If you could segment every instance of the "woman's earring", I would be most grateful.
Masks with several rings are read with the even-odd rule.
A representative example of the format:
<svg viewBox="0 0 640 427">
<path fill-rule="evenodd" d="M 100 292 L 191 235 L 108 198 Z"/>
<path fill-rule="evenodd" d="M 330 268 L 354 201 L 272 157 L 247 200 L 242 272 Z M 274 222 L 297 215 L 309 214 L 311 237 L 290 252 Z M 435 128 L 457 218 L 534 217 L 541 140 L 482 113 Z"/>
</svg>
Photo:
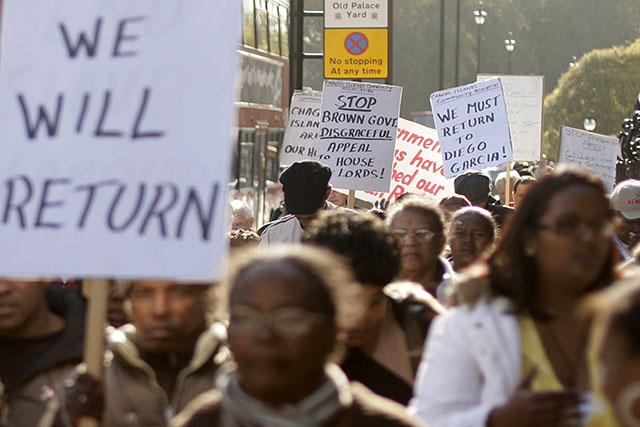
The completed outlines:
<svg viewBox="0 0 640 427">
<path fill-rule="evenodd" d="M 630 427 L 640 427 L 640 420 L 634 415 L 634 406 L 640 398 L 640 381 L 636 381 L 626 385 L 621 391 L 616 400 L 615 404 L 623 425 Z"/>
</svg>

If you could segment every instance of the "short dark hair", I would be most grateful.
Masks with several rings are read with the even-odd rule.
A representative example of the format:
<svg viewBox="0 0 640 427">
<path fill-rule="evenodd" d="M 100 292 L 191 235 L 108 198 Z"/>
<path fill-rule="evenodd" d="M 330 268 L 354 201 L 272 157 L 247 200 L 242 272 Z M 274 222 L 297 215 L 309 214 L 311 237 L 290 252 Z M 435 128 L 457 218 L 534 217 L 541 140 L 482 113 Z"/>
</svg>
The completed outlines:
<svg viewBox="0 0 640 427">
<path fill-rule="evenodd" d="M 457 176 L 454 181 L 454 189 L 457 194 L 463 195 L 474 205 L 487 201 L 491 190 L 491 178 L 486 173 L 479 171 L 467 171 Z"/>
<path fill-rule="evenodd" d="M 400 250 L 390 227 L 377 217 L 368 212 L 358 213 L 341 210 L 323 211 L 318 218 L 308 227 L 301 242 L 327 248 L 345 257 L 353 270 L 357 280 L 363 284 L 370 284 L 382 287 L 391 282 L 397 275 L 400 269 Z"/>
<path fill-rule="evenodd" d="M 524 175 L 517 179 L 514 184 L 513 189 L 513 193 L 516 193 L 517 190 L 520 185 L 529 185 L 537 182 L 538 181 L 534 176 L 530 175 Z"/>
<path fill-rule="evenodd" d="M 465 207 L 460 209 L 454 213 L 451 219 L 451 224 L 453 225 L 455 221 L 465 216 L 475 216 L 481 218 L 486 231 L 488 232 L 492 241 L 496 238 L 497 232 L 497 226 L 495 220 L 492 216 L 486 209 L 475 206 Z"/>
</svg>

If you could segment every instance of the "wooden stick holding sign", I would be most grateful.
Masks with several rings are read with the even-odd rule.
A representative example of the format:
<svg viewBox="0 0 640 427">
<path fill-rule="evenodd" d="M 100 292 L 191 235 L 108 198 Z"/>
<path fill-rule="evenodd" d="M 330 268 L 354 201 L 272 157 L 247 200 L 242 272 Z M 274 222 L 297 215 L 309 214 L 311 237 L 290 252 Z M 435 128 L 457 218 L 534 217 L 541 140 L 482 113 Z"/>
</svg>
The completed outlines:
<svg viewBox="0 0 640 427">
<path fill-rule="evenodd" d="M 105 326 L 107 317 L 107 309 L 109 286 L 107 280 L 89 280 L 84 282 L 84 293 L 88 300 L 88 306 L 86 320 L 84 343 L 84 362 L 87 368 L 87 372 L 96 379 L 100 379 L 103 377 L 104 343 Z M 79 427 L 98 427 L 99 423 L 97 419 L 86 417 L 80 417 L 78 424 Z"/>
<path fill-rule="evenodd" d="M 355 190 L 349 190 L 347 205 L 348 208 L 350 209 L 354 209 L 355 205 Z"/>
<path fill-rule="evenodd" d="M 511 184 L 511 178 L 512 162 L 507 162 L 506 167 L 505 193 L 505 196 L 504 205 L 509 206 L 510 206 L 511 196 L 512 187 Z"/>
</svg>

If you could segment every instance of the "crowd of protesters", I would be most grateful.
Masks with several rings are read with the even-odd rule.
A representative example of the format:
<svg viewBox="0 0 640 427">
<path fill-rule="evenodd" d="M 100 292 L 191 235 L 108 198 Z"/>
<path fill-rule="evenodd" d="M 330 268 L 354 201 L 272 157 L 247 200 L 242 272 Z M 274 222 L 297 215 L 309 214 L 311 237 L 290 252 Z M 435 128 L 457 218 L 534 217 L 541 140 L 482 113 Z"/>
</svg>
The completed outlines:
<svg viewBox="0 0 640 427">
<path fill-rule="evenodd" d="M 82 361 L 86 302 L 78 289 L 36 281 L 0 279 L 0 426 L 72 426 L 89 417 L 102 426 L 227 426 L 231 427 L 454 426 L 640 426 L 640 279 L 637 244 L 640 239 L 640 180 L 621 181 L 610 196 L 598 177 L 578 168 L 522 167 L 516 173 L 499 175 L 494 183 L 485 172 L 469 171 L 455 178 L 455 194 L 436 201 L 410 193 L 370 211 L 344 208 L 347 196 L 330 188 L 331 169 L 311 160 L 291 164 L 280 176 L 284 194 L 283 214 L 256 230 L 250 206 L 239 200 L 232 201 L 228 237 L 231 267 L 221 283 L 189 283 L 162 281 L 113 281 L 109 283 L 108 325 L 105 329 L 104 377 L 98 380 L 85 372 Z M 493 185 L 503 189 L 499 200 L 492 195 Z"/>
</svg>

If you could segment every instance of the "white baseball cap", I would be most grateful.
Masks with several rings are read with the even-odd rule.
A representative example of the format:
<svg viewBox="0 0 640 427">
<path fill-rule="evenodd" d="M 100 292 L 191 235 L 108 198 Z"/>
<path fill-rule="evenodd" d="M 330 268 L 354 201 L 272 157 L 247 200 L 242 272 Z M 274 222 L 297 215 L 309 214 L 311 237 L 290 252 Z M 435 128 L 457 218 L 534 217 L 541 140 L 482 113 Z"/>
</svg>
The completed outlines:
<svg viewBox="0 0 640 427">
<path fill-rule="evenodd" d="M 640 180 L 630 179 L 621 182 L 617 184 L 611 196 L 610 204 L 613 209 L 620 212 L 626 219 L 633 220 L 640 219 Z"/>
</svg>

